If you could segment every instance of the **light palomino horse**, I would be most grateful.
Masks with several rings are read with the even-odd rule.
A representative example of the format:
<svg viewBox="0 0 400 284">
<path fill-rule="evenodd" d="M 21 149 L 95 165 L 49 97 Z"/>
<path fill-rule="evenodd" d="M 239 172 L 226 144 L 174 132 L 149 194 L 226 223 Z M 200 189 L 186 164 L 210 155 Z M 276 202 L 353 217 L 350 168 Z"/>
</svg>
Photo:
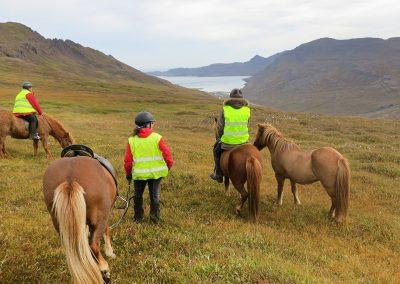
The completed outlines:
<svg viewBox="0 0 400 284">
<path fill-rule="evenodd" d="M 26 127 L 26 121 L 15 116 L 10 111 L 0 110 L 0 158 L 3 157 L 8 156 L 5 146 L 5 141 L 7 136 L 18 139 L 29 139 L 29 133 Z M 48 140 L 49 136 L 53 136 L 58 141 L 62 148 L 73 144 L 73 139 L 71 136 L 59 122 L 53 118 L 45 114 L 37 117 L 39 125 L 37 130 L 41 139 L 43 147 L 48 158 L 50 155 L 48 144 Z M 38 155 L 38 140 L 33 141 L 34 155 Z"/>
<path fill-rule="evenodd" d="M 291 188 L 294 198 L 295 204 L 300 204 L 296 184 L 309 184 L 320 181 L 331 199 L 331 207 L 329 216 L 339 222 L 345 221 L 347 216 L 350 181 L 350 173 L 348 161 L 336 150 L 330 147 L 324 147 L 309 151 L 301 150 L 298 145 L 287 139 L 275 128 L 269 124 L 258 124 L 258 132 L 254 144 L 259 150 L 268 147 L 271 155 L 271 162 L 278 185 L 277 189 L 278 193 L 277 203 L 282 206 L 283 198 L 283 190 L 284 182 L 287 177 L 291 182 Z"/>
<path fill-rule="evenodd" d="M 100 239 L 104 236 L 105 246 L 105 255 L 115 258 L 111 245 L 108 221 L 111 209 L 116 199 L 117 189 L 113 177 L 97 160 L 87 157 L 74 157 L 72 158 L 62 158 L 55 161 L 47 168 L 43 178 L 43 187 L 45 203 L 50 214 L 55 228 L 60 235 L 61 243 L 64 248 L 68 264 L 74 283 L 103 283 L 103 279 L 107 284 L 111 281 L 108 264 L 100 252 Z"/>
<path fill-rule="evenodd" d="M 236 212 L 239 216 L 247 199 L 249 199 L 249 213 L 253 221 L 256 221 L 259 211 L 260 187 L 262 176 L 262 156 L 259 150 L 251 144 L 246 144 L 237 147 L 231 150 L 224 150 L 221 156 L 220 163 L 224 178 L 224 182 L 226 193 L 228 190 L 230 181 L 231 181 L 236 190 L 240 193 L 241 197 L 236 207 Z M 216 137 L 217 139 L 217 119 L 216 117 L 214 126 Z M 247 187 L 247 192 L 245 186 L 245 182 Z"/>
</svg>

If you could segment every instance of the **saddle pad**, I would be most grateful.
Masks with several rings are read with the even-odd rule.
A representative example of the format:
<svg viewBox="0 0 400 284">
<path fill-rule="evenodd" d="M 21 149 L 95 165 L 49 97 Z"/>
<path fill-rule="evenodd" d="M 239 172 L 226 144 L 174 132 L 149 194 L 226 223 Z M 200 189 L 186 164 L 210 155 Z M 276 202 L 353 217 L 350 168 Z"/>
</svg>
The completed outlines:
<svg viewBox="0 0 400 284">
<path fill-rule="evenodd" d="M 117 185 L 116 174 L 114 168 L 110 162 L 105 158 L 94 153 L 93 150 L 86 146 L 81 144 L 73 144 L 71 145 L 66 147 L 62 150 L 61 154 L 61 158 L 66 157 L 86 156 L 89 157 L 96 159 L 112 176 L 116 185 Z"/>
</svg>

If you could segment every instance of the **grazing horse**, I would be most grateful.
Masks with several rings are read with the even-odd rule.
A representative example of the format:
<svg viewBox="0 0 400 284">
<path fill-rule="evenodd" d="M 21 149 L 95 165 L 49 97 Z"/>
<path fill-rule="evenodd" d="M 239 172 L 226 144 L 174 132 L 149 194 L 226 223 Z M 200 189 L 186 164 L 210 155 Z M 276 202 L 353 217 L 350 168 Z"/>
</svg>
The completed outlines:
<svg viewBox="0 0 400 284">
<path fill-rule="evenodd" d="M 18 139 L 29 139 L 29 133 L 26 127 L 26 122 L 21 118 L 16 117 L 12 112 L 4 110 L 0 110 L 0 158 L 2 157 L 9 156 L 5 148 L 5 140 L 7 136 Z M 53 136 L 63 148 L 72 144 L 73 144 L 73 139 L 69 133 L 64 128 L 61 123 L 46 114 L 38 116 L 38 132 L 42 142 L 43 147 L 48 158 L 50 155 L 48 144 L 48 139 L 49 135 Z M 38 140 L 33 141 L 34 155 L 38 156 Z"/>
<path fill-rule="evenodd" d="M 243 207 L 248 197 L 249 200 L 249 212 L 254 222 L 258 217 L 260 194 L 260 187 L 262 176 L 262 156 L 259 150 L 251 144 L 245 144 L 232 149 L 223 151 L 220 160 L 221 167 L 224 178 L 225 191 L 228 191 L 230 180 L 236 189 L 241 195 L 241 198 L 236 207 L 236 212 L 239 216 Z M 217 125 L 218 121 L 216 117 L 214 127 L 216 138 L 218 141 Z M 247 192 L 244 186 L 247 181 Z"/>
<path fill-rule="evenodd" d="M 106 256 L 115 258 L 110 239 L 110 229 L 108 223 L 109 216 L 117 194 L 117 188 L 112 176 L 96 159 L 80 156 L 82 157 L 64 158 L 58 159 L 49 165 L 43 177 L 43 189 L 45 202 L 55 228 L 60 235 L 61 243 L 65 250 L 68 265 L 74 282 L 79 283 L 102 283 L 103 279 L 107 283 L 111 281 L 108 264 L 100 252 L 100 239 L 104 237 Z"/>
<path fill-rule="evenodd" d="M 277 189 L 278 193 L 277 203 L 282 206 L 283 200 L 283 190 L 284 182 L 287 177 L 291 182 L 291 188 L 294 198 L 295 205 L 300 203 L 297 191 L 296 183 L 303 184 L 311 184 L 319 180 L 332 200 L 329 216 L 339 222 L 345 221 L 347 216 L 349 192 L 350 171 L 347 159 L 341 155 L 338 151 L 330 147 L 324 147 L 309 151 L 302 150 L 293 142 L 287 139 L 275 128 L 269 124 L 258 124 L 258 132 L 254 144 L 260 151 L 267 146 L 271 155 L 271 162 L 278 185 Z"/>
</svg>

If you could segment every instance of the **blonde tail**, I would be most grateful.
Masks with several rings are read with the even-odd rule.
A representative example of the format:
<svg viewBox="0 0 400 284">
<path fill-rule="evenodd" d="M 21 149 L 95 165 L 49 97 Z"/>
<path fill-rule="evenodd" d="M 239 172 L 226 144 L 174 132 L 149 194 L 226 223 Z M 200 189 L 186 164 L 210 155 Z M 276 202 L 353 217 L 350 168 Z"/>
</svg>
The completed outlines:
<svg viewBox="0 0 400 284">
<path fill-rule="evenodd" d="M 350 170 L 348 160 L 343 157 L 338 160 L 338 171 L 336 181 L 336 220 L 339 222 L 345 221 L 347 216 L 348 206 L 349 200 L 350 178 Z"/>
<path fill-rule="evenodd" d="M 59 185 L 55 191 L 52 209 L 58 222 L 61 242 L 65 250 L 67 261 L 74 283 L 103 283 L 101 272 L 92 254 L 88 240 L 88 235 L 86 223 L 86 205 L 84 197 L 84 189 L 75 181 L 71 183 L 65 182 Z"/>
</svg>

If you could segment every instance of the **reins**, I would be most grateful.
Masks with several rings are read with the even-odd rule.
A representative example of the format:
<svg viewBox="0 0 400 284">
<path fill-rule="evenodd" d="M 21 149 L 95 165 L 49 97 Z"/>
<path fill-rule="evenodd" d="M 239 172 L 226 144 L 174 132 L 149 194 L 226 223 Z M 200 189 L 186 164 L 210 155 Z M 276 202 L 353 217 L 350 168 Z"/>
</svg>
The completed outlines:
<svg viewBox="0 0 400 284">
<path fill-rule="evenodd" d="M 120 218 L 114 223 L 110 226 L 110 229 L 113 229 L 117 227 L 123 220 L 125 216 L 128 211 L 131 201 L 134 197 L 133 195 L 131 196 L 130 197 L 131 185 L 131 181 L 128 186 L 127 192 L 125 198 L 118 194 L 117 194 L 116 198 L 123 201 L 125 204 L 125 206 L 119 206 L 114 208 L 119 209 L 124 209 L 124 211 Z"/>
</svg>

